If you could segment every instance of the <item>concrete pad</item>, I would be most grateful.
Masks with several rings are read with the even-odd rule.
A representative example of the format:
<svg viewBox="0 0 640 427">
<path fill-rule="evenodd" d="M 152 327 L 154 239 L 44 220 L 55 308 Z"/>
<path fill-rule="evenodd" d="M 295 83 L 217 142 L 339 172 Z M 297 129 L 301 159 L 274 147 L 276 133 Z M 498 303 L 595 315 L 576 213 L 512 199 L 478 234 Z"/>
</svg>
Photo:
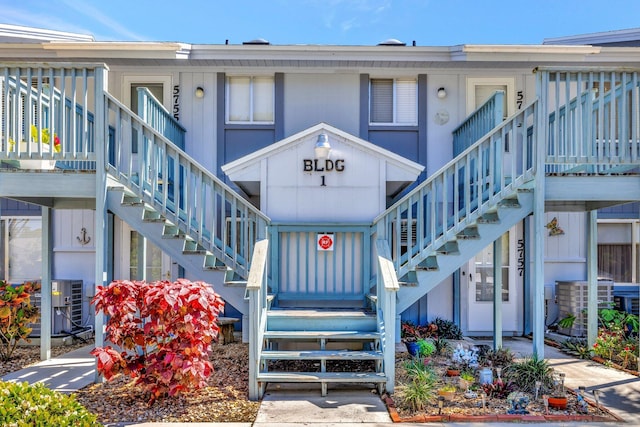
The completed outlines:
<svg viewBox="0 0 640 427">
<path fill-rule="evenodd" d="M 26 382 L 30 384 L 42 383 L 50 389 L 56 391 L 64 393 L 72 393 L 94 382 L 95 374 L 95 357 L 89 354 L 94 347 L 89 345 L 65 354 L 59 357 L 44 361 L 38 363 L 18 371 L 9 374 L 2 378 L 3 381 L 12 382 Z"/>
<path fill-rule="evenodd" d="M 386 407 L 378 395 L 374 390 L 330 388 L 326 397 L 321 397 L 320 385 L 292 385 L 284 384 L 279 387 L 270 385 L 265 394 L 259 409 L 254 426 L 273 423 L 283 426 L 289 423 L 313 423 L 319 427 L 321 424 L 332 425 L 339 423 L 357 423 L 362 426 L 362 423 L 392 423 Z"/>
</svg>

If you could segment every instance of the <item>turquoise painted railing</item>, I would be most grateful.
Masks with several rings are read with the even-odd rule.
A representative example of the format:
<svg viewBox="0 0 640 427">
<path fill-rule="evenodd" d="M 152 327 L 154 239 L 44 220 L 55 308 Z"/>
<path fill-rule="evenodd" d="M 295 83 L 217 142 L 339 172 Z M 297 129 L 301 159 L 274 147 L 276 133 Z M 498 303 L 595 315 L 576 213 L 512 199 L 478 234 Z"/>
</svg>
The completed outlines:
<svg viewBox="0 0 640 427">
<path fill-rule="evenodd" d="M 504 91 L 497 91 L 491 96 L 485 102 L 467 117 L 457 128 L 453 130 L 453 139 L 454 157 L 461 153 L 505 119 L 504 100 L 505 95 Z"/>
<path fill-rule="evenodd" d="M 58 168 L 88 170 L 95 170 L 95 141 L 94 118 L 90 111 L 89 98 L 93 98 L 92 90 L 96 67 L 73 66 L 62 64 L 44 67 L 40 64 L 23 64 L 19 67 L 0 65 L 0 110 L 3 116 L 1 147 L 4 159 L 11 161 L 16 165 L 25 165 L 24 160 L 48 160 Z M 28 145 L 22 141 L 32 141 Z"/>
<path fill-rule="evenodd" d="M 639 72 L 620 69 L 581 68 L 574 70 L 546 67 L 536 70 L 539 74 L 539 83 L 544 116 L 550 117 L 547 126 L 546 156 L 545 160 L 547 173 L 615 173 L 632 169 L 638 166 L 640 155 L 640 126 L 638 122 L 640 114 Z"/>
<path fill-rule="evenodd" d="M 490 131 L 376 218 L 371 232 L 374 239 L 386 239 L 392 243 L 391 255 L 398 277 L 402 277 L 442 246 L 504 198 L 515 192 L 519 186 L 532 179 L 535 171 L 534 150 L 528 145 L 537 140 L 534 126 L 538 105 L 537 100 Z"/>
<path fill-rule="evenodd" d="M 396 319 L 396 298 L 399 287 L 398 278 L 391 255 L 388 241 L 380 239 L 375 242 L 377 262 L 376 301 L 378 328 L 381 339 L 380 346 L 384 356 L 384 371 L 387 378 L 386 390 L 391 393 L 394 389 L 395 373 L 395 351 L 396 333 L 395 329 Z"/>
<path fill-rule="evenodd" d="M 185 136 L 186 130 L 165 108 L 153 95 L 146 87 L 137 87 L 138 95 L 138 114 L 146 123 L 150 125 L 160 133 L 183 150 L 185 149 Z"/>
<path fill-rule="evenodd" d="M 113 135 L 113 147 L 109 148 L 113 155 L 109 169 L 110 174 L 175 225 L 178 229 L 192 237 L 203 249 L 208 251 L 243 278 L 247 278 L 249 261 L 256 241 L 265 237 L 269 219 L 257 209 L 214 175 L 181 150 L 177 145 L 170 141 L 111 95 L 105 92 L 105 109 Z M 137 135 L 137 141 L 145 141 L 143 149 L 133 152 L 133 134 Z"/>
<path fill-rule="evenodd" d="M 277 302 L 284 300 L 311 298 L 317 300 L 351 301 L 362 304 L 369 289 L 364 285 L 370 276 L 371 264 L 365 254 L 371 253 L 371 244 L 369 234 L 370 224 L 347 224 L 343 225 L 325 224 L 272 224 L 270 228 L 270 237 L 273 249 L 279 253 L 280 259 L 275 258 L 271 271 L 273 282 L 273 292 L 277 294 Z M 331 251 L 318 251 L 317 232 L 332 233 L 335 244 Z"/>
<path fill-rule="evenodd" d="M 260 364 L 263 339 L 267 324 L 268 298 L 267 292 L 268 286 L 268 276 L 267 272 L 269 251 L 268 249 L 269 243 L 267 239 L 256 242 L 246 287 L 247 297 L 249 301 L 249 312 L 251 315 L 249 318 L 249 342 L 254 344 L 249 347 L 249 398 L 252 400 L 258 400 L 262 394 L 257 379 L 258 374 L 261 370 Z"/>
</svg>

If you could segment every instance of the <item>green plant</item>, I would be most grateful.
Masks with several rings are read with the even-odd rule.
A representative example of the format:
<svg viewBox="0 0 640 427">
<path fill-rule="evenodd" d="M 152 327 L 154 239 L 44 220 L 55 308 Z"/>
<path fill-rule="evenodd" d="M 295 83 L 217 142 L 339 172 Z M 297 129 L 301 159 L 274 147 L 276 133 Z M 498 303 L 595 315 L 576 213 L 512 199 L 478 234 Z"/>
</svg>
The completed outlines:
<svg viewBox="0 0 640 427">
<path fill-rule="evenodd" d="M 508 348 L 501 348 L 497 349 L 490 349 L 482 354 L 479 358 L 479 363 L 482 365 L 488 365 L 494 367 L 504 367 L 510 365 L 514 360 L 514 355 L 512 351 Z"/>
<path fill-rule="evenodd" d="M 121 353 L 109 346 L 93 349 L 92 354 L 98 358 L 97 369 L 108 380 L 121 372 L 137 379 L 135 385 L 141 385 L 149 395 L 150 405 L 159 397 L 176 394 L 205 386 L 213 366 L 209 360 L 210 344 L 216 338 L 219 331 L 216 321 L 224 303 L 208 284 L 201 282 L 193 282 L 179 278 L 176 282 L 161 281 L 149 283 L 144 282 L 116 281 L 105 287 L 100 287 L 92 302 L 97 311 L 109 316 L 107 323 L 107 340 L 121 348 Z"/>
<path fill-rule="evenodd" d="M 572 313 L 568 313 L 567 315 L 558 322 L 558 326 L 562 328 L 570 330 L 569 331 L 569 336 L 572 336 L 571 332 L 576 320 L 576 316 Z"/>
<path fill-rule="evenodd" d="M 459 340 L 463 338 L 462 333 L 458 325 L 451 321 L 437 317 L 431 322 L 437 326 L 437 332 L 438 336 L 448 339 L 453 340 Z"/>
<path fill-rule="evenodd" d="M 607 309 L 600 309 L 598 312 L 599 323 L 606 329 L 615 331 L 620 330 L 626 334 L 629 332 L 638 333 L 639 327 L 639 320 L 637 315 L 630 314 L 626 312 L 617 310 L 612 308 Z"/>
<path fill-rule="evenodd" d="M 452 384 L 445 384 L 438 389 L 439 392 L 455 392 L 456 390 L 456 386 Z"/>
<path fill-rule="evenodd" d="M 434 397 L 437 378 L 434 372 L 429 368 L 424 369 L 425 364 L 423 363 L 421 368 L 414 364 L 414 369 L 411 370 L 412 374 L 410 380 L 397 386 L 395 391 L 395 395 L 397 402 L 400 406 L 405 406 L 414 411 L 421 411 L 425 409 L 429 400 Z"/>
<path fill-rule="evenodd" d="M 418 339 L 417 343 L 419 347 L 419 355 L 422 357 L 426 357 L 430 356 L 435 353 L 436 349 L 436 347 L 434 343 L 430 340 L 422 339 Z"/>
<path fill-rule="evenodd" d="M 515 362 L 503 369 L 504 382 L 511 382 L 517 385 L 520 391 L 531 393 L 535 393 L 536 387 L 536 381 L 540 381 L 543 390 L 551 390 L 554 384 L 553 377 L 554 370 L 549 366 L 548 361 L 544 359 L 540 359 L 535 356 L 531 356 Z"/>
<path fill-rule="evenodd" d="M 0 425 L 5 426 L 14 426 L 18 427 L 37 426 L 78 427 L 86 427 L 101 426 L 96 420 L 96 416 L 87 411 L 83 406 L 78 403 L 73 395 L 69 396 L 50 390 L 40 383 L 30 385 L 25 382 L 21 383 L 0 382 Z"/>
<path fill-rule="evenodd" d="M 467 371 L 463 371 L 460 376 L 460 380 L 461 379 L 465 381 L 473 382 L 475 381 L 475 377 L 472 372 Z"/>
<path fill-rule="evenodd" d="M 573 337 L 560 342 L 560 350 L 566 353 L 580 358 L 581 359 L 591 359 L 591 351 L 585 338 L 577 338 Z"/>
<path fill-rule="evenodd" d="M 512 382 L 504 381 L 500 379 L 496 379 L 491 383 L 482 384 L 481 386 L 484 392 L 491 398 L 504 399 L 513 391 L 515 391 L 516 387 Z"/>
<path fill-rule="evenodd" d="M 10 360 L 15 349 L 21 340 L 30 341 L 28 337 L 32 330 L 28 325 L 35 322 L 39 318 L 38 308 L 32 305 L 30 301 L 32 293 L 38 289 L 39 285 L 35 283 L 28 282 L 18 286 L 13 286 L 5 282 L 0 280 L 0 359 L 4 361 Z"/>
<path fill-rule="evenodd" d="M 611 361 L 613 360 L 614 356 L 620 352 L 623 349 L 625 340 L 624 334 L 622 330 L 609 330 L 600 328 L 599 332 L 593 347 L 593 350 L 595 354 Z"/>
<path fill-rule="evenodd" d="M 435 346 L 436 350 L 436 354 L 443 355 L 447 355 L 451 350 L 451 345 L 449 341 L 445 338 L 441 336 L 437 336 L 432 339 L 433 343 Z"/>
</svg>

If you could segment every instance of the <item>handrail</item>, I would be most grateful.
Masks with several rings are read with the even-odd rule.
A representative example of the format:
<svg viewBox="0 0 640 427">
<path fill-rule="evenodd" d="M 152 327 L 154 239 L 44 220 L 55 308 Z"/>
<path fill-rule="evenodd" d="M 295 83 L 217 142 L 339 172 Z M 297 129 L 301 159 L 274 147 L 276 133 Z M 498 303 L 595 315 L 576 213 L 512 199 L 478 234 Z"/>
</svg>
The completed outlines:
<svg viewBox="0 0 640 427">
<path fill-rule="evenodd" d="M 185 149 L 185 137 L 186 129 L 173 117 L 153 94 L 145 87 L 138 87 L 138 115 L 147 123 L 183 150 Z"/>
<path fill-rule="evenodd" d="M 384 371 L 387 377 L 387 392 L 393 392 L 395 373 L 395 337 L 396 297 L 399 290 L 398 278 L 391 255 L 389 245 L 386 240 L 378 239 L 375 244 L 377 257 L 377 298 L 378 296 L 377 307 L 378 329 L 381 336 L 381 350 L 384 356 Z"/>
<path fill-rule="evenodd" d="M 262 344 L 266 328 L 267 312 L 267 267 L 268 249 L 269 243 L 267 238 L 256 243 L 252 258 L 251 265 L 247 282 L 246 290 L 249 301 L 249 313 L 253 314 L 249 317 L 249 342 L 254 344 L 249 347 L 249 399 L 254 400 L 259 399 L 261 394 L 259 389 L 257 377 L 260 371 Z"/>
<path fill-rule="evenodd" d="M 453 141 L 454 157 L 463 151 L 496 126 L 503 121 L 505 112 L 504 109 L 504 101 L 505 91 L 498 90 L 491 96 L 479 107 L 474 111 L 457 127 L 452 131 L 453 135 Z"/>
<path fill-rule="evenodd" d="M 247 277 L 250 257 L 256 240 L 266 237 L 266 229 L 270 219 L 151 126 L 108 93 L 105 93 L 105 107 L 114 135 L 111 150 L 113 154 L 109 170 L 115 178 L 181 230 L 190 236 L 205 250 L 210 252 L 243 278 Z M 138 152 L 134 153 L 132 149 L 133 134 L 137 134 Z"/>
<path fill-rule="evenodd" d="M 523 184 L 533 178 L 536 164 L 532 144 L 536 139 L 534 123 L 538 106 L 537 100 L 500 124 L 387 209 L 373 221 L 372 235 L 392 241 L 392 257 L 398 277 L 402 277 L 442 246 L 504 198 L 512 194 Z M 412 237 L 406 239 L 405 245 L 401 244 L 403 233 Z"/>
</svg>

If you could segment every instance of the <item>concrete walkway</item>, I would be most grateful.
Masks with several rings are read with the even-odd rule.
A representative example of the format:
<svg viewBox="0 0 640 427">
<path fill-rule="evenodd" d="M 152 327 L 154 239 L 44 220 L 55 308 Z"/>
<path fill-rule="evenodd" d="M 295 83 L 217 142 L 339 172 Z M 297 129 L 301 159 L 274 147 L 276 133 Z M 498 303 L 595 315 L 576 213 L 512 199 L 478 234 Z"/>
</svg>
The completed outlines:
<svg viewBox="0 0 640 427">
<path fill-rule="evenodd" d="M 269 385 L 254 423 L 192 423 L 183 425 L 191 427 L 288 427 L 301 426 L 326 427 L 330 426 L 351 427 L 374 427 L 389 426 L 393 424 L 381 399 L 372 391 L 352 388 L 348 386 L 330 388 L 327 396 L 322 398 L 319 387 L 311 390 L 310 386 L 282 385 Z M 603 405 L 625 421 L 630 426 L 640 426 L 640 378 L 618 371 L 593 362 L 571 358 L 552 347 L 545 346 L 545 356 L 553 367 L 566 374 L 566 385 L 574 389 L 584 385 L 589 395 L 593 389 L 600 390 L 600 400 Z M 46 362 L 40 363 L 3 377 L 3 381 L 26 381 L 30 383 L 42 382 L 52 389 L 67 393 L 75 391 L 93 382 L 94 378 L 94 357 L 89 354 L 92 346 L 87 346 Z M 504 339 L 504 345 L 518 355 L 529 355 L 532 350 L 532 341 L 522 338 Z M 488 427 L 488 423 L 434 423 L 424 424 L 403 423 L 402 427 L 435 426 L 455 427 L 459 426 Z M 144 423 L 127 426 L 144 427 L 178 427 L 181 423 Z M 559 424 L 549 423 L 527 423 L 528 427 L 547 427 L 555 425 L 574 426 L 585 424 L 564 422 Z M 614 423 L 588 423 L 594 427 L 611 427 Z M 487 341 L 475 340 L 476 344 L 492 344 Z"/>
</svg>

